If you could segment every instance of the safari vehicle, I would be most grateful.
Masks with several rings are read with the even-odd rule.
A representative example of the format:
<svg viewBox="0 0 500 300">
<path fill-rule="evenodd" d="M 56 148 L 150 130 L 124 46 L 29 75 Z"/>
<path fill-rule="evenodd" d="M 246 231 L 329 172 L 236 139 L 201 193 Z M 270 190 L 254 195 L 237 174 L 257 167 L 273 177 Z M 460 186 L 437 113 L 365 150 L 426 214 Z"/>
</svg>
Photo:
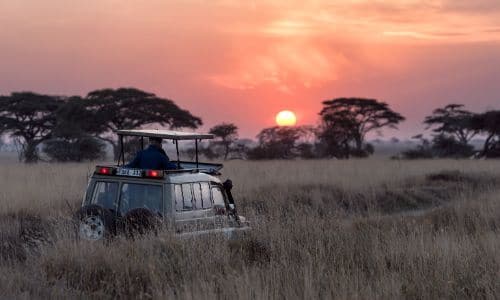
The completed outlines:
<svg viewBox="0 0 500 300">
<path fill-rule="evenodd" d="M 121 148 L 120 156 L 116 165 L 98 165 L 89 181 L 81 208 L 76 215 L 78 223 L 78 234 L 81 239 L 98 240 L 122 233 L 129 235 L 157 230 L 163 226 L 172 227 L 179 236 L 199 235 L 210 233 L 221 233 L 229 237 L 235 237 L 238 232 L 248 230 L 249 227 L 243 216 L 238 216 L 231 192 L 232 184 L 230 180 L 222 182 L 219 177 L 222 164 L 200 163 L 198 157 L 198 142 L 204 139 L 212 139 L 213 135 L 162 130 L 119 130 L 118 134 Z M 144 148 L 144 137 L 159 137 L 175 142 L 177 155 L 176 170 L 154 170 L 125 168 L 124 141 L 125 136 L 135 136 L 140 138 L 142 148 Z M 183 161 L 179 160 L 179 141 L 195 140 L 196 158 L 194 162 Z"/>
</svg>

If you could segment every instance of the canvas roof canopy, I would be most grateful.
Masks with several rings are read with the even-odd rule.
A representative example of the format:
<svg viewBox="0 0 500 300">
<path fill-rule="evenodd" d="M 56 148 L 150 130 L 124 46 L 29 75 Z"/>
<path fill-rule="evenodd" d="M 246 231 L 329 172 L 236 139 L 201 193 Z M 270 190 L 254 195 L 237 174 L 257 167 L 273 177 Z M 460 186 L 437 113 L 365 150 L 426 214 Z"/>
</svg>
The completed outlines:
<svg viewBox="0 0 500 300">
<path fill-rule="evenodd" d="M 165 139 L 178 140 L 193 140 L 212 139 L 215 137 L 211 134 L 209 134 L 190 132 L 185 132 L 168 130 L 146 129 L 135 129 L 131 130 L 118 130 L 116 134 L 123 136 L 130 136 L 153 137 L 157 137 Z"/>
</svg>

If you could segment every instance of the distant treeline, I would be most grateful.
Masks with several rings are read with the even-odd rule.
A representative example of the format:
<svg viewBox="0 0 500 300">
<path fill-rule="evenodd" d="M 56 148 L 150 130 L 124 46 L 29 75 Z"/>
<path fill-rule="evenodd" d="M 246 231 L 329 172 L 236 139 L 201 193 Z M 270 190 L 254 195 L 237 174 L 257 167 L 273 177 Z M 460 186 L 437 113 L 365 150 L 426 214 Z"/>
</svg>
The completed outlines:
<svg viewBox="0 0 500 300">
<path fill-rule="evenodd" d="M 352 157 L 366 157 L 374 153 L 374 146 L 366 141 L 366 137 L 369 132 L 378 131 L 385 127 L 394 128 L 402 121 L 404 117 L 390 109 L 387 104 L 371 99 L 349 98 L 339 98 L 323 102 L 323 109 L 319 112 L 320 120 L 320 125 L 316 127 L 309 126 L 293 127 L 275 127 L 262 130 L 258 136 L 258 146 L 247 151 L 248 158 L 255 159 L 306 158 L 329 158 L 346 159 Z M 500 111 L 496 110 L 487 111 L 483 113 L 473 113 L 464 109 L 464 105 L 450 104 L 434 110 L 432 114 L 426 117 L 424 121 L 426 128 L 432 130 L 431 138 L 427 139 L 422 134 L 412 137 L 420 142 L 416 148 L 404 152 L 394 158 L 414 159 L 427 158 L 487 158 L 500 157 Z M 481 151 L 476 151 L 470 142 L 476 136 L 481 136 L 485 139 Z"/>
<path fill-rule="evenodd" d="M 42 156 L 50 161 L 78 161 L 102 159 L 105 154 L 105 144 L 111 145 L 115 158 L 118 154 L 118 141 L 115 130 L 137 128 L 154 124 L 171 128 L 198 128 L 202 123 L 201 119 L 176 105 L 172 100 L 161 98 L 153 94 L 133 88 L 93 90 L 85 96 L 57 96 L 43 95 L 30 92 L 17 92 L 7 96 L 0 96 L 0 134 L 9 136 L 18 146 L 20 160 L 27 162 L 38 162 Z M 202 154 L 210 159 L 222 158 L 275 159 L 312 158 L 331 158 L 346 159 L 352 157 L 366 157 L 374 153 L 374 146 L 366 142 L 367 134 L 386 128 L 394 128 L 406 118 L 394 111 L 385 103 L 375 99 L 353 98 L 339 98 L 325 101 L 319 115 L 319 126 L 272 127 L 263 129 L 257 136 L 257 144 L 238 139 L 238 126 L 230 123 L 220 123 L 209 130 L 217 138 L 201 147 Z M 423 121 L 434 133 L 432 139 L 426 139 L 421 135 L 413 137 L 420 140 L 419 147 L 402 153 L 401 158 L 468 157 L 475 155 L 485 157 L 500 157 L 500 111 L 489 111 L 478 114 L 467 111 L 461 105 L 451 104 L 436 110 Z M 471 139 L 478 135 L 485 136 L 484 148 L 477 154 L 470 144 Z M 137 141 L 130 140 L 126 147 L 131 154 L 137 149 Z"/>
<path fill-rule="evenodd" d="M 40 160 L 40 148 L 48 156 L 51 161 L 79 161 L 100 159 L 105 155 L 104 151 L 106 142 L 112 146 L 116 158 L 118 151 L 118 141 L 114 132 L 118 129 L 129 128 L 137 128 L 149 124 L 155 124 L 177 128 L 196 128 L 202 124 L 201 119 L 193 115 L 188 111 L 180 108 L 172 100 L 160 98 L 153 94 L 132 88 L 121 88 L 119 89 L 103 89 L 90 92 L 85 97 L 73 96 L 69 97 L 61 96 L 42 95 L 30 92 L 19 92 L 13 93 L 9 96 L 0 96 L 0 133 L 9 135 L 20 148 L 20 159 L 25 162 L 36 162 Z"/>
<path fill-rule="evenodd" d="M 464 106 L 460 104 L 449 104 L 442 108 L 438 108 L 429 116 L 425 118 L 424 123 L 428 129 L 432 129 L 433 134 L 431 139 L 427 139 L 422 134 L 412 137 L 420 142 L 417 148 L 402 153 L 402 157 L 411 159 L 420 158 L 462 158 L 466 157 L 487 158 L 500 157 L 500 110 L 492 110 L 481 113 L 473 113 L 464 109 Z M 472 139 L 479 135 L 484 137 L 483 148 L 479 151 L 475 151 L 471 143 Z"/>
</svg>

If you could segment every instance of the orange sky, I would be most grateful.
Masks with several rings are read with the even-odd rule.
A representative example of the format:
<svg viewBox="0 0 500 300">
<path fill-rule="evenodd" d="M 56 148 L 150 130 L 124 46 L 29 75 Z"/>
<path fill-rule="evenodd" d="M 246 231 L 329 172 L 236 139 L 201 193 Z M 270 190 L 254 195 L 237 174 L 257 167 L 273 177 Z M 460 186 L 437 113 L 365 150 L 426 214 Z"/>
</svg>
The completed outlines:
<svg viewBox="0 0 500 300">
<path fill-rule="evenodd" d="M 313 1 L 275 0 L 271 1 L 187 0 L 180 1 L 152 0 L 94 0 L 78 1 L 56 0 L 18 0 L 12 1 L 0 0 L 0 94 L 23 90 L 55 94 L 82 94 L 93 89 L 108 87 L 134 86 L 174 100 L 183 107 L 202 117 L 208 127 L 223 120 L 236 123 L 244 137 L 253 137 L 263 128 L 274 124 L 274 116 L 279 110 L 290 109 L 297 113 L 299 124 L 315 124 L 322 100 L 345 96 L 374 97 L 390 103 L 392 107 L 408 117 L 400 132 L 386 132 L 384 137 L 409 135 L 423 131 L 421 119 L 435 107 L 451 102 L 465 103 L 471 110 L 500 109 L 500 0 L 471 0 Z"/>
</svg>

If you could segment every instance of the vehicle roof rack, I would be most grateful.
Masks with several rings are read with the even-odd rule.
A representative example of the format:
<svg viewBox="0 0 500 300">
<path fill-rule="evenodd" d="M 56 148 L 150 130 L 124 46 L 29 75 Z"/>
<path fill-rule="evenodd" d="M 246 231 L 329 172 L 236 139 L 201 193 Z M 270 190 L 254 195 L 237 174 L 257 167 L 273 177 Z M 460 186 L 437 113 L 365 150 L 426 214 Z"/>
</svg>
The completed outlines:
<svg viewBox="0 0 500 300">
<path fill-rule="evenodd" d="M 174 142 L 176 147 L 177 161 L 177 166 L 180 170 L 181 163 L 180 159 L 179 144 L 179 140 L 195 140 L 195 161 L 196 169 L 199 169 L 199 151 L 198 144 L 201 140 L 208 139 L 213 139 L 215 135 L 210 134 L 190 132 L 174 131 L 170 130 L 146 129 L 128 129 L 126 130 L 117 130 L 116 132 L 119 137 L 120 147 L 120 155 L 118 159 L 118 165 L 120 165 L 120 159 L 123 166 L 125 164 L 124 141 L 123 143 L 124 136 L 136 136 L 140 137 L 141 149 L 144 149 L 144 137 L 154 137 L 166 139 L 170 139 Z"/>
<path fill-rule="evenodd" d="M 215 137 L 211 134 L 200 133 L 192 132 L 185 132 L 168 130 L 146 129 L 134 129 L 132 130 L 118 130 L 116 134 L 123 136 L 132 136 L 151 137 L 155 137 L 174 140 L 195 140 L 212 139 Z"/>
</svg>

